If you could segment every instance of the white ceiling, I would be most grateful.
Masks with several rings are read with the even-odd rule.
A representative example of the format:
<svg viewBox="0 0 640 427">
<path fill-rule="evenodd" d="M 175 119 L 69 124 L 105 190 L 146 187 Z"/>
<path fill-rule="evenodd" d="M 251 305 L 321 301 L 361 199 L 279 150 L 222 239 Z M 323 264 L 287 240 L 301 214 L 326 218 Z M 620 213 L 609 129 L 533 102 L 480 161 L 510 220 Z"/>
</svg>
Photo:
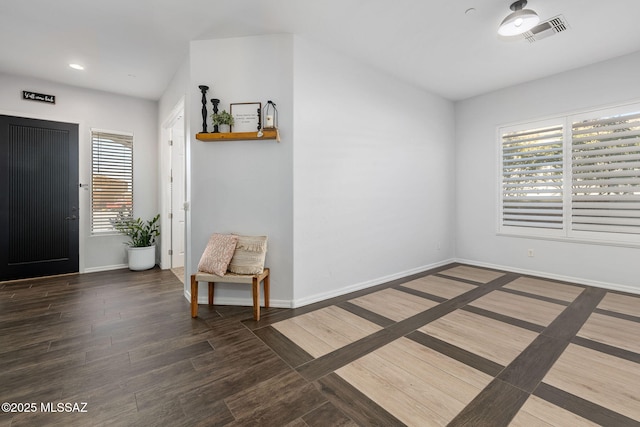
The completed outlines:
<svg viewBox="0 0 640 427">
<path fill-rule="evenodd" d="M 1 0 L 0 8 L 0 72 L 37 77 L 67 84 L 157 100 L 182 61 L 186 60 L 190 40 L 279 33 L 294 33 L 320 42 L 409 82 L 455 101 L 640 50 L 640 0 L 529 0 L 528 8 L 535 10 L 544 21 L 562 13 L 571 29 L 532 44 L 524 40 L 502 40 L 497 35 L 496 28 L 509 11 L 511 0 L 253 0 Z M 70 62 L 84 63 L 86 70 L 81 72 L 67 67 Z M 475 13 L 465 14 L 468 8 L 475 8 Z"/>
</svg>

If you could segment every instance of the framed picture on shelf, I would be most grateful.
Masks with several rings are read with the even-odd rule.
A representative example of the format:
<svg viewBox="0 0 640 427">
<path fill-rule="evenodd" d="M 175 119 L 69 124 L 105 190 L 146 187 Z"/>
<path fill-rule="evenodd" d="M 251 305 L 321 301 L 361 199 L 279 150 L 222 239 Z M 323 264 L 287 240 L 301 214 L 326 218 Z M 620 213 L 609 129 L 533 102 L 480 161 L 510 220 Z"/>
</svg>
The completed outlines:
<svg viewBox="0 0 640 427">
<path fill-rule="evenodd" d="M 234 123 L 231 127 L 231 132 L 257 132 L 262 128 L 261 117 L 262 110 L 260 102 L 254 102 L 250 103 L 230 103 L 230 113 L 234 119 Z"/>
</svg>

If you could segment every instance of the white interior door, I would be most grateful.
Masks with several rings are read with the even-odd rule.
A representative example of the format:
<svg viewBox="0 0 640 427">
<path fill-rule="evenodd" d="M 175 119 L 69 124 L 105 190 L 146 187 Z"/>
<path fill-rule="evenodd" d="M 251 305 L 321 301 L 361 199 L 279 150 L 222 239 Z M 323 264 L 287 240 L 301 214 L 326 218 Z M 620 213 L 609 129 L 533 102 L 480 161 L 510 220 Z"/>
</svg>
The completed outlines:
<svg viewBox="0 0 640 427">
<path fill-rule="evenodd" d="M 174 268 L 184 266 L 185 237 L 185 212 L 184 208 L 185 196 L 185 148 L 184 119 L 181 114 L 173 124 L 171 130 L 171 138 L 173 142 L 171 146 L 171 243 L 171 267 Z"/>
</svg>

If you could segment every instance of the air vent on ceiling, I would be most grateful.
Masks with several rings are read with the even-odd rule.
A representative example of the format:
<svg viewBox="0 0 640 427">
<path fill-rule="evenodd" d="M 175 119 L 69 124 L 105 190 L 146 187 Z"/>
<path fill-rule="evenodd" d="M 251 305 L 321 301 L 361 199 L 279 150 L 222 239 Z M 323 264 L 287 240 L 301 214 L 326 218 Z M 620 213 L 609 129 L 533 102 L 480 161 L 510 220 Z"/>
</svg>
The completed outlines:
<svg viewBox="0 0 640 427">
<path fill-rule="evenodd" d="M 539 24 L 535 27 L 523 34 L 525 39 L 532 43 L 543 39 L 561 32 L 568 31 L 569 26 L 564 16 L 560 15 Z"/>
</svg>

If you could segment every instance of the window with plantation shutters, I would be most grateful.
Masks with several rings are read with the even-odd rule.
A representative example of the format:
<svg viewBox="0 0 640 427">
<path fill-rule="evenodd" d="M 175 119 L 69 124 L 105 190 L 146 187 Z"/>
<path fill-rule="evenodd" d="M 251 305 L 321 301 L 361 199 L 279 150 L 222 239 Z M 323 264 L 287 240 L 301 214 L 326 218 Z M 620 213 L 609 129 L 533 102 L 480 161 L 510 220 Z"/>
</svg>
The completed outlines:
<svg viewBox="0 0 640 427">
<path fill-rule="evenodd" d="M 572 146 L 571 151 L 572 183 L 571 230 L 613 233 L 640 234 L 640 111 L 631 114 L 627 114 L 583 120 L 572 123 Z"/>
<path fill-rule="evenodd" d="M 502 227 L 522 227 L 544 229 L 563 229 L 563 125 L 555 123 L 550 125 L 527 127 L 523 129 L 507 131 L 502 134 Z"/>
<path fill-rule="evenodd" d="M 133 211 L 133 135 L 129 134 L 97 130 L 93 129 L 91 133 L 92 161 L 91 206 L 91 233 L 115 232 L 113 222 L 119 216 L 131 219 Z"/>
<path fill-rule="evenodd" d="M 640 245 L 640 103 L 578 114 L 537 122 L 500 128 L 501 159 L 500 184 L 501 188 L 499 232 L 506 234 L 572 239 L 601 243 Z"/>
</svg>

